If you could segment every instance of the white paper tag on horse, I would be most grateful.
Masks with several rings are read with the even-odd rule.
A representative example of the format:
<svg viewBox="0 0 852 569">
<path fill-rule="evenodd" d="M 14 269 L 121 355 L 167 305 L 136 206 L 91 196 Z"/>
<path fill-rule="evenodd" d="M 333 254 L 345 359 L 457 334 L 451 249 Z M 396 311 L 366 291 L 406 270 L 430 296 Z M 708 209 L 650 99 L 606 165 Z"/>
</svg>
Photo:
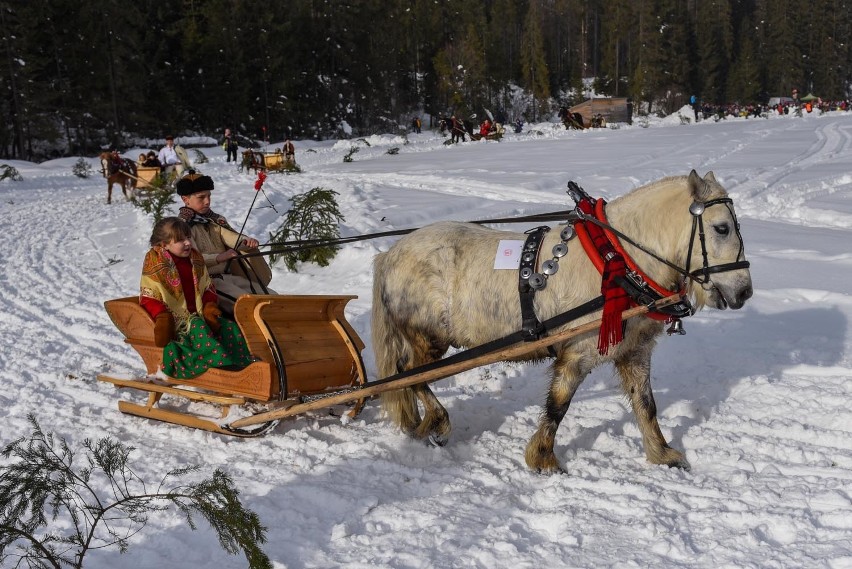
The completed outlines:
<svg viewBox="0 0 852 569">
<path fill-rule="evenodd" d="M 517 270 L 519 267 L 520 259 L 524 244 L 524 240 L 500 240 L 498 245 L 494 263 L 494 269 L 512 269 Z"/>
</svg>

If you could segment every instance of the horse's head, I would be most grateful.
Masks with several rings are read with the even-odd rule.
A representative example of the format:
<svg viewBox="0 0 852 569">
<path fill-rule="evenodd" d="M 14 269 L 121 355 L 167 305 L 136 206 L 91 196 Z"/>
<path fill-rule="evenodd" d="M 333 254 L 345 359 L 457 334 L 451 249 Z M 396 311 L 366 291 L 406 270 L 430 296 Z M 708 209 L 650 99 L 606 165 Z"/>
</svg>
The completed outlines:
<svg viewBox="0 0 852 569">
<path fill-rule="evenodd" d="M 687 268 L 696 279 L 691 288 L 698 306 L 708 304 L 720 309 L 730 308 L 739 310 L 753 294 L 752 282 L 745 256 L 744 247 L 733 205 L 725 190 L 717 181 L 711 171 L 702 178 L 693 170 L 688 177 L 687 182 L 693 203 L 690 208 L 693 224 L 691 244 L 691 257 Z"/>
<path fill-rule="evenodd" d="M 112 161 L 112 155 L 110 151 L 104 151 L 99 155 L 99 159 L 101 164 L 101 170 L 103 175 L 106 176 L 111 171 L 110 165 Z"/>
</svg>

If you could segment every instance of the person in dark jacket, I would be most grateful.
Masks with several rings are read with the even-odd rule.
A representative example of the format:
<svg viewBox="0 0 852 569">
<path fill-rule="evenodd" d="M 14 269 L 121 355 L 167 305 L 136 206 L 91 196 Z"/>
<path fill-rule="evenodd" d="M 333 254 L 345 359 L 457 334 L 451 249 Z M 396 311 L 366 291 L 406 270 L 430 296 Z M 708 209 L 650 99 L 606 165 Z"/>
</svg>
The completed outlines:
<svg viewBox="0 0 852 569">
<path fill-rule="evenodd" d="M 231 162 L 232 158 L 235 163 L 237 160 L 237 156 L 238 144 L 236 138 L 232 134 L 230 129 L 226 128 L 222 145 L 226 152 L 227 158 L 226 162 Z"/>
</svg>

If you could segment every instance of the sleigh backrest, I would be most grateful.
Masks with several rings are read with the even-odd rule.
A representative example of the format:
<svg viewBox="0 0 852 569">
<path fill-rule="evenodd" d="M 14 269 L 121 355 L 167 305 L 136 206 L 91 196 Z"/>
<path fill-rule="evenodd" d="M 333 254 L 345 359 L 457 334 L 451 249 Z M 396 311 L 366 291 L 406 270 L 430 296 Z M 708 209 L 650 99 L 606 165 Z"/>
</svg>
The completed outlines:
<svg viewBox="0 0 852 569">
<path fill-rule="evenodd" d="M 286 374 L 286 388 L 288 395 L 316 393 L 341 389 L 366 380 L 361 354 L 365 345 L 344 317 L 345 304 L 358 297 L 349 295 L 246 295 L 239 298 L 235 306 L 234 313 L 252 354 L 264 360 L 283 364 Z"/>
</svg>

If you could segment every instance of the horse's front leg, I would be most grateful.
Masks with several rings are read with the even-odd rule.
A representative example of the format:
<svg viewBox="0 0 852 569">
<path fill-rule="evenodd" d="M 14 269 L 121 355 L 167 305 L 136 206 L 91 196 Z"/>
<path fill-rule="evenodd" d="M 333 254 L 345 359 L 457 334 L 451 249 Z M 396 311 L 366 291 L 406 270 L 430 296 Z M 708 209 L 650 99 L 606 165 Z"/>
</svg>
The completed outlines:
<svg viewBox="0 0 852 569">
<path fill-rule="evenodd" d="M 109 183 L 108 181 L 108 191 L 107 204 L 111 204 L 112 187 L 112 183 Z"/>
<path fill-rule="evenodd" d="M 651 353 L 655 344 L 652 338 L 638 344 L 636 348 L 618 356 L 614 363 L 621 380 L 623 390 L 629 398 L 643 439 L 647 460 L 653 464 L 663 464 L 674 467 L 689 469 L 689 463 L 681 452 L 671 448 L 661 432 L 657 419 L 657 410 L 650 379 L 650 371 Z"/>
<path fill-rule="evenodd" d="M 528 467 L 536 471 L 544 473 L 563 472 L 554 452 L 555 435 L 561 422 L 567 412 L 573 397 L 577 389 L 592 368 L 589 359 L 566 349 L 562 349 L 553 365 L 552 377 L 544 410 L 539 421 L 538 428 L 526 447 L 525 458 Z"/>
</svg>

